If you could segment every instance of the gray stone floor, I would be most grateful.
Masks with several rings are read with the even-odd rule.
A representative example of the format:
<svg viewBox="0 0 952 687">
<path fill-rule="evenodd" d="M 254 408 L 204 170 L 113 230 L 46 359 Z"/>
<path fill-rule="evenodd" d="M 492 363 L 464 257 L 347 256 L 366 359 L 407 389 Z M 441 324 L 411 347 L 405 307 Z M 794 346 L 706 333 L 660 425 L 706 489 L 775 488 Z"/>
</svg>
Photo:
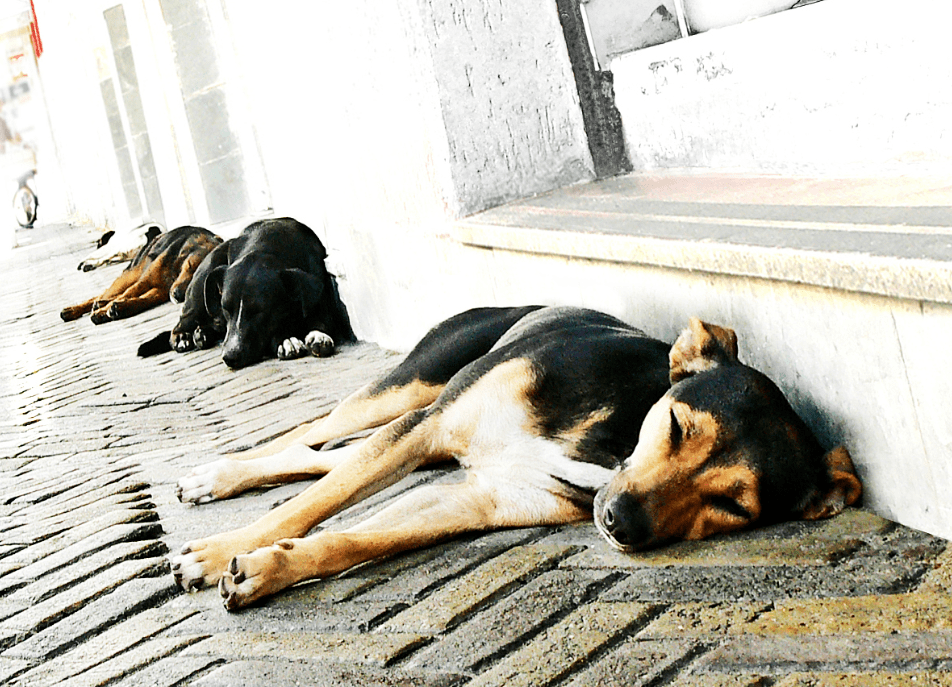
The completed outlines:
<svg viewBox="0 0 952 687">
<path fill-rule="evenodd" d="M 102 290 L 121 270 L 116 266 L 85 274 L 74 269 L 93 239 L 84 229 L 42 227 L 18 233 L 21 246 L 0 257 L 0 357 L 0 683 L 18 685 L 464 685 L 952 685 L 952 565 L 946 542 L 856 510 L 824 523 L 795 523 L 702 543 L 681 544 L 638 556 L 622 556 L 603 543 L 591 525 L 503 531 L 459 540 L 361 568 L 335 579 L 301 585 L 252 608 L 228 615 L 213 589 L 186 596 L 173 586 L 164 554 L 189 539 L 249 521 L 306 486 L 305 482 L 198 507 L 177 503 L 173 484 L 182 471 L 219 453 L 253 445 L 325 412 L 340 398 L 394 364 L 399 356 L 365 343 L 347 348 L 329 360 L 272 361 L 233 373 L 219 361 L 217 351 L 137 359 L 136 346 L 178 319 L 171 304 L 131 320 L 94 327 L 87 318 L 63 324 L 58 310 Z M 455 480 L 459 475 L 444 469 L 413 475 L 373 500 L 337 517 L 347 522 L 425 479 Z"/>
</svg>

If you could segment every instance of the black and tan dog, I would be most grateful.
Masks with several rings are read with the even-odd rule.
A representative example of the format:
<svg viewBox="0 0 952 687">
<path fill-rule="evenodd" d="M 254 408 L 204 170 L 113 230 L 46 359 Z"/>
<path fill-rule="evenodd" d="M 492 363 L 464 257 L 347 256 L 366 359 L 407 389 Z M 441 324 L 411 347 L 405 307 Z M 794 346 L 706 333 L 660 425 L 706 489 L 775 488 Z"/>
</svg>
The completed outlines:
<svg viewBox="0 0 952 687">
<path fill-rule="evenodd" d="M 560 524 L 592 518 L 612 546 L 631 552 L 675 540 L 698 539 L 780 519 L 829 517 L 858 500 L 862 491 L 845 448 L 825 452 L 770 379 L 739 362 L 734 332 L 693 320 L 671 348 L 610 316 L 581 308 L 474 309 L 437 325 L 392 373 L 350 396 L 328 416 L 296 430 L 259 449 L 201 467 L 179 481 L 179 499 L 196 503 L 230 496 L 252 487 L 327 473 L 320 481 L 248 526 L 187 544 L 171 561 L 175 580 L 188 590 L 217 582 L 227 610 L 239 608 L 302 580 L 331 576 L 365 561 L 428 545 L 460 533 L 494 528 Z M 304 535 L 328 517 L 394 483 L 419 466 L 455 457 L 468 473 L 463 483 L 418 488 L 351 529 Z M 365 441 L 323 451 L 310 448 L 374 425 L 381 427 Z"/>
<path fill-rule="evenodd" d="M 222 341 L 222 359 L 231 368 L 241 368 L 269 357 L 288 359 L 310 354 L 323 357 L 333 353 L 337 344 L 351 342 L 354 338 L 345 309 L 339 298 L 335 281 L 325 267 L 326 250 L 318 237 L 305 225 L 289 217 L 255 222 L 239 235 L 216 249 L 202 265 L 186 297 L 180 320 L 171 332 L 164 332 L 140 347 L 138 355 L 145 356 L 173 349 L 182 352 L 196 348 L 206 348 Z"/>
<path fill-rule="evenodd" d="M 203 227 L 183 226 L 155 236 L 143 246 L 132 260 L 105 292 L 82 303 L 64 308 L 60 314 L 64 321 L 75 320 L 87 313 L 91 313 L 91 321 L 96 324 L 130 317 L 168 301 L 181 302 L 194 273 L 206 255 L 223 241 L 217 236 Z"/>
</svg>

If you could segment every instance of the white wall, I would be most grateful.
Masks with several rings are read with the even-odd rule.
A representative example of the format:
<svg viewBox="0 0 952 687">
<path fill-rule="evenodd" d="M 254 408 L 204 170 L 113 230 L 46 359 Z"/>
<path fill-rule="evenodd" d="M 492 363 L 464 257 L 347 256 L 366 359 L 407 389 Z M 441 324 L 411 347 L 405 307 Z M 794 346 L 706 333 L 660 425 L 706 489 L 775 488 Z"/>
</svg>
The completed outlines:
<svg viewBox="0 0 952 687">
<path fill-rule="evenodd" d="M 315 229 L 332 251 L 342 274 L 342 289 L 359 337 L 391 344 L 421 319 L 421 294 L 452 291 L 452 250 L 444 241 L 453 219 L 489 206 L 594 177 L 569 60 L 554 2 L 547 0 L 401 0 L 385 3 L 367 0 L 331 4 L 292 0 L 266 6 L 234 0 L 207 0 L 218 63 L 228 83 L 230 120 L 241 135 L 247 183 L 263 190 L 257 214 L 292 215 Z M 102 12 L 117 1 L 37 0 L 41 28 L 49 48 L 40 63 L 73 219 L 115 225 L 129 222 L 99 88 L 99 69 L 114 69 Z M 159 0 L 123 2 L 168 225 L 190 222 L 209 226 L 190 133 L 176 79 L 173 50 Z M 243 223 L 209 227 L 226 237 L 239 231 Z"/>
<path fill-rule="evenodd" d="M 36 9 L 45 49 L 38 66 L 57 154 L 57 161 L 62 181 L 44 176 L 42 222 L 73 219 L 103 226 L 127 219 L 117 203 L 121 189 L 103 104 L 100 94 L 96 52 L 104 49 L 105 32 L 101 13 L 97 15 L 69 0 L 51 0 L 37 4 Z M 39 172 L 44 175 L 44 159 L 40 157 Z M 47 215 L 52 209 L 54 216 Z"/>
<path fill-rule="evenodd" d="M 662 167 L 692 167 L 807 174 L 947 174 L 952 164 L 952 88 L 952 65 L 947 54 L 948 5 L 941 0 L 927 0 L 908 7 L 886 0 L 825 0 L 819 3 L 630 53 L 612 62 L 616 100 L 624 124 L 627 146 L 636 171 Z"/>
<path fill-rule="evenodd" d="M 369 0 L 319 5 L 301 0 L 264 12 L 249 3 L 229 1 L 225 6 L 245 84 L 251 108 L 277 215 L 293 215 L 312 227 L 338 255 L 335 263 L 342 267 L 342 291 L 358 335 L 387 345 L 404 346 L 438 308 L 458 308 L 465 289 L 454 276 L 457 248 L 446 238 L 452 219 L 485 206 L 593 177 L 577 96 L 554 5 L 544 0 L 500 2 L 404 0 L 383 4 Z"/>
</svg>

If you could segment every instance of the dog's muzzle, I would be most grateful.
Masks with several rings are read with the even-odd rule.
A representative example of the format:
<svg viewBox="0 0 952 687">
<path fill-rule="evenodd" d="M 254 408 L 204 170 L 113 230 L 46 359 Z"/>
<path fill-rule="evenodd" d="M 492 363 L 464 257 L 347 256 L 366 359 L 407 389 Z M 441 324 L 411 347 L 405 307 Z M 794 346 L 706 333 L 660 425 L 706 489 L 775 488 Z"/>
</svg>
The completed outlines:
<svg viewBox="0 0 952 687">
<path fill-rule="evenodd" d="M 607 487 L 600 490 L 596 495 L 593 506 L 594 521 L 598 530 L 612 546 L 624 552 L 630 552 L 644 549 L 652 544 L 654 537 L 649 516 L 642 503 L 635 497 L 624 491 L 608 496 Z"/>
</svg>

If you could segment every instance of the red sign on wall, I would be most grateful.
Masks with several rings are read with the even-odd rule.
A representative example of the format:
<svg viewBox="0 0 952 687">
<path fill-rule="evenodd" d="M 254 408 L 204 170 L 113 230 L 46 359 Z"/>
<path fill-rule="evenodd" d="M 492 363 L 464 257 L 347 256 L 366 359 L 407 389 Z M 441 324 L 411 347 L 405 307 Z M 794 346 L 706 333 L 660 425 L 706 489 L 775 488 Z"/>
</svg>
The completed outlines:
<svg viewBox="0 0 952 687">
<path fill-rule="evenodd" d="M 43 51 L 43 45 L 40 37 L 35 9 L 33 0 L 30 0 L 32 19 L 30 25 L 31 41 L 36 58 L 39 58 Z"/>
</svg>

